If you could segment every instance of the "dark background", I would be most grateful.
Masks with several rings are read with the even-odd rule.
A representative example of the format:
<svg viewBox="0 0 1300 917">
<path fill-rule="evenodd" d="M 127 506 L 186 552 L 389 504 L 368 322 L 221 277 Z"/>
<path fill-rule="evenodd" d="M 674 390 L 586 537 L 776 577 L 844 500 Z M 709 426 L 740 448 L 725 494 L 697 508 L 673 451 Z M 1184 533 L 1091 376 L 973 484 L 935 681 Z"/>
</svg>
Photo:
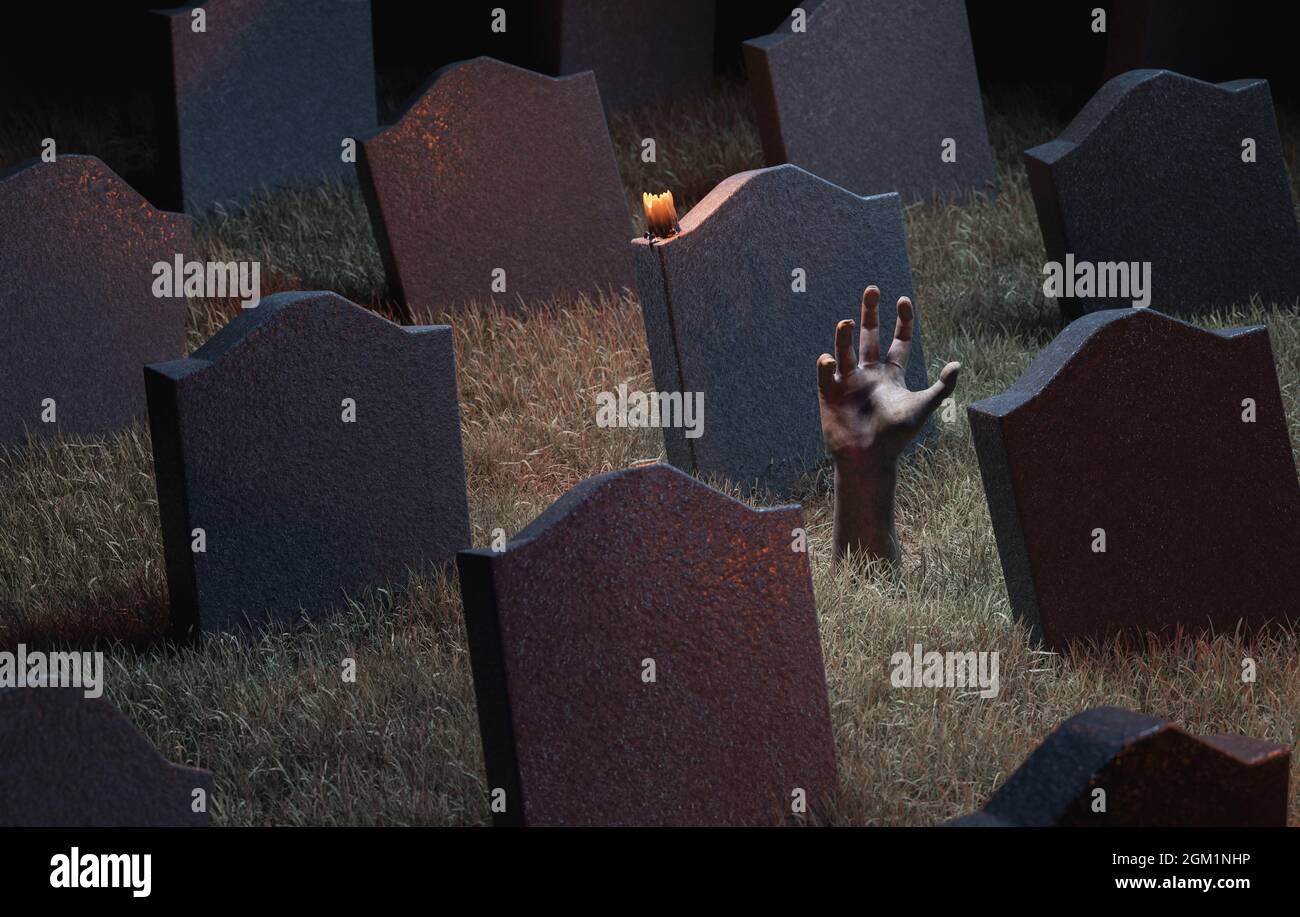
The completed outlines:
<svg viewBox="0 0 1300 917">
<path fill-rule="evenodd" d="M 1211 81 L 1255 77 L 1268 78 L 1278 107 L 1294 107 L 1300 86 L 1290 47 L 1300 21 L 1300 4 L 1246 0 L 966 0 L 981 87 L 992 99 L 1007 91 L 1032 92 L 1063 122 L 1071 118 L 1108 76 L 1140 66 L 1163 67 Z M 147 0 L 101 0 L 95 3 L 22 5 L 0 12 L 0 123 L 9 143 L 36 153 L 50 116 L 70 111 L 80 124 L 122 123 L 121 113 L 129 112 L 133 142 L 147 147 L 155 134 L 154 112 L 168 109 L 157 93 L 167 82 L 161 19 Z M 421 0 L 372 0 L 372 32 L 381 125 L 392 120 L 438 68 L 458 60 L 486 54 L 545 73 L 546 50 L 539 46 L 537 24 L 557 0 L 492 0 L 451 4 Z M 744 78 L 741 42 L 775 30 L 795 4 L 786 0 L 717 0 L 714 71 L 721 77 Z M 79 138 L 78 152 L 95 153 L 151 198 L 157 163 L 141 170 L 105 143 Z M 503 35 L 489 30 L 492 8 L 505 8 L 509 27 Z M 1092 33 L 1092 9 L 1107 9 L 1107 34 Z"/>
</svg>

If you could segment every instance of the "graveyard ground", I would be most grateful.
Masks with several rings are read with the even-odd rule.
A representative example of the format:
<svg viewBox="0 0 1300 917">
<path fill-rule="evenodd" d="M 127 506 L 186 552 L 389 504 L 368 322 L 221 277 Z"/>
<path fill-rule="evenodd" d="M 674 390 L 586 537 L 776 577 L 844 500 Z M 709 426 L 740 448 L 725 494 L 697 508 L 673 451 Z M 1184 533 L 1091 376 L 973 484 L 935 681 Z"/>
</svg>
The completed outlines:
<svg viewBox="0 0 1300 917">
<path fill-rule="evenodd" d="M 947 359 L 962 361 L 957 422 L 942 424 L 936 447 L 907 466 L 897 498 L 906 560 L 900 576 L 855 577 L 828 568 L 831 519 L 829 495 L 812 493 L 804 503 L 812 541 L 814 577 L 839 758 L 841 793 L 827 820 L 840 824 L 927 825 L 973 810 L 1061 720 L 1089 706 L 1115 704 L 1173 719 L 1196 733 L 1241 732 L 1294 746 L 1300 738 L 1300 642 L 1292 635 L 1245 644 L 1229 636 L 1156 645 L 1137 655 L 1099 646 L 1066 658 L 1035 650 L 1011 615 L 963 406 L 1007 387 L 1060 328 L 1055 306 L 1041 294 L 1042 243 L 1019 153 L 1049 138 L 1065 124 L 1044 99 L 1007 89 L 985 98 L 1002 192 L 968 206 L 925 204 L 907 210 L 909 247 L 932 377 Z M 107 692 L 170 759 L 214 771 L 214 824 L 486 824 L 486 792 L 460 601 L 454 580 L 427 576 L 399 596 L 371 595 L 326 623 L 297 633 L 211 639 L 196 648 L 165 645 L 166 589 L 147 425 L 105 440 L 52 442 L 0 452 L 0 643 L 105 649 Z M 658 431 L 596 428 L 594 395 L 626 381 L 631 389 L 654 387 L 636 297 L 614 299 L 556 303 L 522 321 L 485 307 L 454 316 L 467 474 L 475 543 L 486 544 L 495 526 L 513 534 L 580 478 L 664 454 Z M 241 215 L 213 217 L 197 231 L 200 260 L 261 259 L 265 294 L 285 289 L 332 289 L 383 311 L 383 273 L 359 191 L 322 188 L 273 196 Z M 763 164 L 745 87 L 721 82 L 707 98 L 616 117 L 611 124 L 630 203 L 638 219 L 640 191 L 672 188 L 683 213 L 722 177 Z M 944 689 L 891 689 L 889 656 L 918 642 L 927 649 L 1000 651 L 1001 695 L 991 700 Z M 1251 310 L 1205 324 L 1268 324 L 1294 444 L 1300 439 L 1300 316 Z M 85 137 L 89 121 L 71 113 L 0 125 L 0 167 L 30 155 L 27 137 Z M 150 156 L 134 112 L 124 111 L 97 145 L 145 168 Z M 236 303 L 194 302 L 188 344 L 194 349 L 235 312 Z M 1291 176 L 1300 176 L 1300 117 L 1280 112 Z M 640 137 L 658 138 L 659 163 L 640 163 Z M 1241 661 L 1248 654 L 1258 662 L 1258 682 L 1242 684 Z M 344 657 L 357 660 L 357 683 L 340 682 Z M 1289 822 L 1300 826 L 1300 793 L 1292 793 Z"/>
</svg>

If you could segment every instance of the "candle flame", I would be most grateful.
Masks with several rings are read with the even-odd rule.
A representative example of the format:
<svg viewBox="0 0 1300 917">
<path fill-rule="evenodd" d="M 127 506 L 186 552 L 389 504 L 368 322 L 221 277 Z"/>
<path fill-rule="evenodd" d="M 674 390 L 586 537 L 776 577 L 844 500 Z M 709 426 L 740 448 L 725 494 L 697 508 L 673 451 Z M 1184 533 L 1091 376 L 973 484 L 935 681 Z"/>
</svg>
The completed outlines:
<svg viewBox="0 0 1300 917">
<path fill-rule="evenodd" d="M 649 232 L 656 238 L 666 239 L 680 231 L 672 193 L 670 190 L 659 194 L 643 193 L 643 207 Z"/>
</svg>

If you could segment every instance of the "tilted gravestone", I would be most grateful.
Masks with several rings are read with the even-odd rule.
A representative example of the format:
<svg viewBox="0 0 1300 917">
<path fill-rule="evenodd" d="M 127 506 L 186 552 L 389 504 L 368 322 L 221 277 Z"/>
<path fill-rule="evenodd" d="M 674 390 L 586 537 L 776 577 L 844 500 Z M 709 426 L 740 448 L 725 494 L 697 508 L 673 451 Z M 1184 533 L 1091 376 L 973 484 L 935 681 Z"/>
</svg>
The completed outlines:
<svg viewBox="0 0 1300 917">
<path fill-rule="evenodd" d="M 513 307 L 555 297 L 631 286 L 633 269 L 624 243 L 632 225 L 593 75 L 586 73 L 555 79 L 488 58 L 479 58 L 445 67 L 396 123 L 364 139 L 361 149 L 362 182 L 391 290 L 410 316 L 462 306 L 472 300 Z"/>
<path fill-rule="evenodd" d="M 710 0 L 659 0 L 651 5 L 633 0 L 540 0 L 537 26 L 548 71 L 558 75 L 594 70 L 602 100 L 607 109 L 616 111 L 707 91 L 713 72 L 715 3 Z"/>
<path fill-rule="evenodd" d="M 680 220 L 680 232 L 666 239 L 634 239 L 639 291 L 658 392 L 704 393 L 703 427 L 697 436 L 682 425 L 663 429 L 669 462 L 685 470 L 788 494 L 805 474 L 815 469 L 825 454 L 820 425 L 815 370 L 818 355 L 832 350 L 837 322 L 858 316 L 863 289 L 874 282 L 881 290 L 880 315 L 884 353 L 893 337 L 896 299 L 913 294 L 901 205 L 895 193 L 862 198 L 791 165 L 740 173 L 724 180 Z M 928 382 L 918 310 L 906 380 L 911 390 L 923 389 Z"/>
<path fill-rule="evenodd" d="M 1257 294 L 1265 304 L 1293 305 L 1300 296 L 1300 239 L 1268 82 L 1243 80 L 1213 85 L 1159 69 L 1128 72 L 1107 82 L 1056 140 L 1025 151 L 1025 161 L 1048 259 L 1075 276 L 1058 301 L 1067 320 L 1090 311 L 1127 307 L 1140 300 L 1132 288 L 1138 270 L 1149 272 L 1148 306 L 1173 314 L 1246 304 Z"/>
<path fill-rule="evenodd" d="M 13 687 L 0 689 L 0 826 L 54 827 L 207 826 L 213 783 L 210 772 L 169 763 L 145 736 L 105 697 L 86 697 L 82 689 L 62 687 Z"/>
<path fill-rule="evenodd" d="M 312 616 L 374 588 L 401 586 L 412 569 L 449 562 L 470 542 L 452 336 L 448 326 L 399 327 L 334 293 L 278 293 L 245 311 L 188 358 L 145 368 L 173 624 L 177 632 L 237 630 L 249 624 L 290 625 L 303 611 Z"/>
<path fill-rule="evenodd" d="M 355 140 L 377 124 L 369 0 L 316 0 L 309 7 L 292 0 L 212 0 L 206 3 L 163 11 L 170 79 L 162 84 L 159 104 L 160 156 L 173 184 L 177 202 L 187 213 L 202 213 L 217 204 L 240 204 L 263 188 L 312 184 L 323 179 L 348 180 L 355 175 Z M 344 141 L 352 138 L 354 150 L 345 157 Z"/>
<path fill-rule="evenodd" d="M 191 243 L 191 219 L 155 209 L 101 161 L 91 156 L 62 155 L 54 162 L 30 161 L 0 175 L 0 311 L 5 330 L 0 336 L 0 444 L 53 435 L 95 435 L 119 430 L 145 415 L 145 397 L 139 374 L 144 363 L 175 358 L 183 353 L 187 299 L 155 297 L 153 265 L 187 254 Z"/>
<path fill-rule="evenodd" d="M 1103 640 L 1119 634 L 1213 631 L 1233 633 L 1240 621 L 1253 630 L 1271 621 L 1298 620 L 1296 600 L 1300 585 L 1300 491 L 1267 330 L 1262 326 L 1210 332 L 1147 309 L 1094 312 L 1070 324 L 1037 358 L 1009 391 L 970 405 L 968 412 L 1012 609 L 1049 647 L 1063 649 L 1076 640 Z"/>
<path fill-rule="evenodd" d="M 965 7 L 961 0 L 930 0 L 901 4 L 886 0 L 818 0 L 802 3 L 773 34 L 745 42 L 745 61 L 767 164 L 790 162 L 859 194 L 897 191 L 906 201 L 996 191 L 996 173 L 984 117 Z"/>
<path fill-rule="evenodd" d="M 799 506 L 753 510 L 666 465 L 655 464 L 588 478 L 564 495 L 499 552 L 485 549 L 460 552 L 458 562 L 494 820 L 499 824 L 558 825 L 763 825 L 823 811 L 837 783 L 835 752 L 808 557 L 797 541 L 804 520 Z"/>
<path fill-rule="evenodd" d="M 1281 827 L 1286 825 L 1290 750 L 1287 746 L 1237 735 L 1192 736 L 1170 722 L 1123 709 L 1104 707 L 1081 712 L 1060 724 L 990 798 L 981 811 L 948 822 L 952 826 Z"/>
</svg>

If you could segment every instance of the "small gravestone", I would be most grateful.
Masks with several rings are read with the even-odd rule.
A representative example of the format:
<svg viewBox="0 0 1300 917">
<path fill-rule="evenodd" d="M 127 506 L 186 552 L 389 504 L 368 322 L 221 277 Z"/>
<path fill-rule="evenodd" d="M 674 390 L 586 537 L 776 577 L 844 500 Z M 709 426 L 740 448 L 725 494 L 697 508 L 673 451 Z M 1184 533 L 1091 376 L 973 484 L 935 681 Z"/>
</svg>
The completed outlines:
<svg viewBox="0 0 1300 917">
<path fill-rule="evenodd" d="M 0 826 L 46 827 L 207 826 L 213 786 L 210 772 L 169 763 L 145 736 L 105 697 L 86 697 L 81 689 L 58 687 L 0 688 Z"/>
<path fill-rule="evenodd" d="M 1067 285 L 1053 292 L 1067 320 L 1088 312 L 1142 304 L 1171 314 L 1245 305 L 1257 294 L 1265 304 L 1293 305 L 1300 296 L 1300 238 L 1269 87 L 1264 80 L 1244 80 L 1212 85 L 1165 70 L 1129 71 L 1107 82 L 1056 140 L 1025 151 L 1025 160 L 1049 263 L 1060 265 Z"/>
<path fill-rule="evenodd" d="M 173 624 L 177 632 L 237 630 L 249 623 L 287 626 L 304 613 L 313 616 L 369 589 L 402 586 L 412 569 L 451 562 L 456 551 L 470 544 L 452 337 L 448 326 L 400 327 L 331 293 L 280 293 L 243 312 L 189 358 L 145 368 Z"/>
<path fill-rule="evenodd" d="M 462 306 L 474 300 L 512 307 L 557 297 L 631 286 L 633 269 L 624 243 L 632 225 L 593 75 L 589 73 L 554 79 L 486 57 L 444 67 L 397 123 L 366 138 L 362 144 L 362 182 L 391 289 L 410 316 Z"/>
<path fill-rule="evenodd" d="M 889 0 L 822 0 L 800 4 L 773 34 L 745 42 L 745 61 L 767 164 L 790 162 L 861 195 L 898 191 L 906 201 L 996 191 L 996 173 L 987 132 L 964 3 L 959 0 L 931 0 L 902 4 Z"/>
<path fill-rule="evenodd" d="M 1069 324 L 1007 392 L 970 405 L 968 411 L 1012 610 L 1047 646 L 1062 650 L 1073 641 L 1103 640 L 1119 634 L 1215 631 L 1232 634 L 1240 622 L 1252 630 L 1271 621 L 1300 620 L 1295 599 L 1300 591 L 1300 492 L 1267 329 L 1258 326 L 1211 333 L 1147 309 L 1094 312 Z"/>
<path fill-rule="evenodd" d="M 588 478 L 567 493 L 501 550 L 463 550 L 458 560 L 492 809 L 497 824 L 558 825 L 768 825 L 824 812 L 836 786 L 836 761 L 808 556 L 798 540 L 804 524 L 798 505 L 756 511 L 665 465 L 655 464 Z"/>
<path fill-rule="evenodd" d="M 621 110 L 707 91 L 713 73 L 715 4 L 712 0 L 659 0 L 652 4 L 631 0 L 544 0 L 539 5 L 538 28 L 548 71 L 559 75 L 594 70 L 602 101 L 609 110 Z"/>
<path fill-rule="evenodd" d="M 177 204 L 190 213 L 202 213 L 215 205 L 239 204 L 263 188 L 314 184 L 324 179 L 349 180 L 355 175 L 355 150 L 349 153 L 344 143 L 374 129 L 377 121 L 369 0 L 316 0 L 308 6 L 292 0 L 214 0 L 204 4 L 160 11 L 167 32 L 169 80 L 161 85 L 159 153 L 174 185 Z"/>
<path fill-rule="evenodd" d="M 1290 751 L 1285 745 L 1234 735 L 1192 736 L 1170 722 L 1119 708 L 1103 707 L 1077 714 L 1060 725 L 992 795 L 980 812 L 948 822 L 952 826 L 1283 827 L 1286 823 Z"/>
<path fill-rule="evenodd" d="M 145 363 L 176 358 L 183 353 L 187 298 L 154 296 L 154 266 L 188 254 L 191 240 L 191 219 L 155 209 L 101 161 L 91 156 L 61 155 L 54 162 L 30 161 L 0 175 L 0 309 L 4 330 L 0 339 L 0 444 L 56 435 L 95 435 L 120 430 L 145 414 L 145 400 L 139 372 Z"/>
<path fill-rule="evenodd" d="M 680 232 L 666 239 L 633 239 L 642 309 L 658 392 L 704 393 L 703 425 L 697 436 L 684 426 L 665 426 L 663 431 L 669 462 L 684 470 L 787 493 L 824 458 L 815 373 L 817 357 L 833 348 L 835 326 L 841 319 L 858 317 L 863 289 L 873 283 L 881 289 L 880 320 L 885 353 L 894 331 L 896 299 L 913 294 L 901 205 L 895 193 L 862 198 L 791 165 L 736 174 L 725 180 L 680 220 Z M 925 388 L 927 377 L 918 312 L 906 379 L 910 390 Z"/>
</svg>

